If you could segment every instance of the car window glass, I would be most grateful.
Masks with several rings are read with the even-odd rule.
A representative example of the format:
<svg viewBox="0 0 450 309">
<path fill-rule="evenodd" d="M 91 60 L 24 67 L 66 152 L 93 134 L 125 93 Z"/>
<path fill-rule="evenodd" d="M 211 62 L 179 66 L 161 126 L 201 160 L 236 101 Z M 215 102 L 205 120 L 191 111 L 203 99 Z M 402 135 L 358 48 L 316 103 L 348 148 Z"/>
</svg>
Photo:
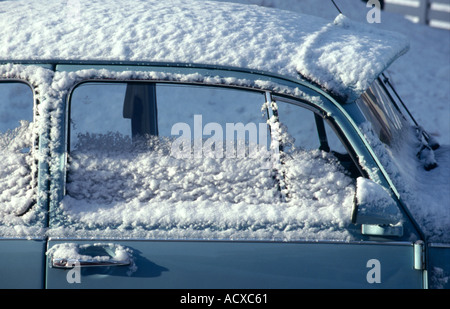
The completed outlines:
<svg viewBox="0 0 450 309">
<path fill-rule="evenodd" d="M 394 105 L 387 93 L 378 80 L 376 80 L 366 92 L 356 101 L 358 106 L 361 110 L 366 118 L 371 124 L 373 129 L 383 143 L 392 146 L 398 143 L 402 136 L 402 131 L 406 123 L 404 118 Z"/>
<path fill-rule="evenodd" d="M 4 133 L 8 130 L 12 130 L 20 126 L 20 120 L 29 122 L 33 121 L 33 95 L 31 89 L 27 84 L 19 82 L 0 82 L 0 132 Z"/>
<path fill-rule="evenodd" d="M 35 201 L 36 171 L 33 158 L 30 154 L 32 150 L 33 142 L 33 93 L 31 89 L 27 84 L 19 82 L 0 82 L 0 223 L 6 224 L 13 223 L 18 226 L 22 223 L 15 218 L 22 215 L 29 210 Z"/>
<path fill-rule="evenodd" d="M 106 204 L 114 200 L 129 202 L 136 199 L 140 201 L 157 200 L 183 201 L 205 198 L 234 200 L 239 197 L 257 195 L 251 191 L 267 189 L 267 198 L 277 194 L 275 185 L 270 176 L 271 171 L 266 168 L 259 170 L 258 164 L 265 163 L 263 158 L 255 157 L 259 150 L 267 150 L 270 137 L 266 117 L 261 110 L 265 99 L 262 93 L 220 88 L 131 82 L 127 84 L 119 83 L 85 83 L 75 88 L 71 97 L 70 138 L 71 142 L 67 189 L 68 196 Z M 228 192 L 231 186 L 225 169 L 244 168 L 253 172 L 233 181 L 242 186 L 242 192 Z M 152 181 L 162 189 L 155 194 L 145 190 Z M 180 159 L 199 159 L 188 166 Z M 191 179 L 196 172 L 204 176 Z M 210 163 L 215 167 L 211 171 L 206 167 Z M 205 157 L 220 160 L 208 162 Z M 223 191 L 217 191 L 216 186 L 223 186 Z M 222 182 L 217 174 L 225 176 Z M 242 163 L 232 159 L 245 159 Z M 186 186 L 193 188 L 186 191 Z"/>
<path fill-rule="evenodd" d="M 131 124 L 130 120 L 123 117 L 122 112 L 122 108 L 124 100 L 126 87 L 126 83 L 98 83 L 93 82 L 89 83 L 84 83 L 78 86 L 72 93 L 71 97 L 72 107 L 70 113 L 70 149 L 75 148 L 78 142 L 78 138 L 88 134 L 100 134 L 117 133 L 123 136 L 131 136 L 130 128 Z"/>
<path fill-rule="evenodd" d="M 236 139 L 238 134 L 245 133 L 245 142 L 255 142 L 264 146 L 270 147 L 270 134 L 261 108 L 264 102 L 264 96 L 260 93 L 222 89 L 215 87 L 209 87 L 140 83 L 120 83 L 103 83 L 92 82 L 79 85 L 72 94 L 71 98 L 70 137 L 70 148 L 74 149 L 78 143 L 80 138 L 97 135 L 113 135 L 125 138 L 130 138 L 134 135 L 156 135 L 175 138 L 184 133 L 193 138 L 197 136 L 204 139 L 214 138 L 226 141 L 228 128 L 228 138 L 232 140 Z M 152 112 L 139 110 L 136 104 L 124 104 L 125 98 L 133 92 L 147 92 L 152 86 L 157 97 L 157 105 Z M 154 130 L 146 129 L 143 121 L 130 114 L 141 115 L 148 112 L 148 118 L 156 117 Z M 185 123 L 190 128 L 191 132 L 183 132 L 182 128 Z"/>
<path fill-rule="evenodd" d="M 193 139 L 202 138 L 207 143 L 206 147 L 215 140 L 223 142 L 223 157 L 237 155 L 238 147 L 237 143 L 252 145 L 256 144 L 268 149 L 270 145 L 270 134 L 267 123 L 267 115 L 261 110 L 265 99 L 263 93 L 212 87 L 205 87 L 161 84 L 157 86 L 158 108 L 158 119 L 159 135 L 164 136 L 174 136 L 178 133 L 186 134 L 182 127 L 191 128 L 187 134 Z M 231 146 L 235 150 L 229 152 Z"/>
<path fill-rule="evenodd" d="M 302 140 L 303 128 L 294 127 L 302 112 L 311 117 L 314 125 L 314 113 L 299 106 L 289 107 L 280 105 L 279 115 L 281 123 L 292 129 L 308 147 L 300 147 L 281 160 L 271 141 L 273 127 L 269 127 L 274 112 L 266 102 L 266 95 L 262 92 L 220 87 L 166 83 L 129 82 L 125 83 L 84 83 L 74 89 L 70 101 L 70 125 L 69 129 L 71 144 L 68 160 L 66 190 L 60 209 L 64 214 L 63 224 L 79 227 L 87 234 L 91 230 L 107 228 L 109 232 L 130 233 L 146 237 L 160 231 L 174 235 L 181 229 L 183 237 L 257 237 L 271 237 L 287 228 L 294 233 L 314 233 L 313 229 L 335 225 L 342 226 L 351 221 L 349 214 L 352 206 L 353 180 L 344 170 L 331 152 L 319 150 L 317 128 L 313 125 Z M 311 209 L 317 209 L 328 207 L 318 218 Z M 335 210 L 343 221 L 335 220 Z"/>
<path fill-rule="evenodd" d="M 329 150 L 342 153 L 346 153 L 345 148 L 334 131 L 327 122 L 311 110 L 294 104 L 285 99 L 279 98 L 277 100 L 277 105 L 280 121 L 286 128 L 293 139 L 293 144 L 296 148 L 305 149 L 319 149 L 327 146 Z M 320 134 L 321 125 L 324 131 Z"/>
<path fill-rule="evenodd" d="M 351 158 L 343 144 L 335 132 L 328 123 L 318 114 L 307 108 L 296 105 L 286 99 L 278 98 L 276 103 L 277 105 L 279 120 L 284 127 L 290 138 L 288 143 L 285 148 L 286 152 L 302 150 L 319 150 L 331 153 L 350 176 L 354 179 L 362 175 L 356 165 Z"/>
<path fill-rule="evenodd" d="M 284 125 L 286 130 L 292 138 L 293 146 L 300 149 L 318 149 L 320 145 L 319 141 L 313 112 L 307 109 L 299 107 L 293 104 L 286 103 L 280 100 L 276 101 L 278 111 L 279 121 Z"/>
</svg>

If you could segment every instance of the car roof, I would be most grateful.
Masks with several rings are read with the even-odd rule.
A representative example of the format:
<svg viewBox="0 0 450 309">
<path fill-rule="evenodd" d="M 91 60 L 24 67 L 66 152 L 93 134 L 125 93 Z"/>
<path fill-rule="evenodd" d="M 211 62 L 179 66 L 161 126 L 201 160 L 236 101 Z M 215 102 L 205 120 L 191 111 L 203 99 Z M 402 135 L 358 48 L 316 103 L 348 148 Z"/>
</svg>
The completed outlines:
<svg viewBox="0 0 450 309">
<path fill-rule="evenodd" d="M 20 0 L 0 2 L 0 60 L 90 60 L 171 62 L 227 66 L 268 72 L 313 82 L 347 102 L 353 101 L 398 57 L 408 50 L 408 42 L 400 34 L 379 30 L 374 25 L 354 23 L 340 13 L 334 21 L 282 10 L 245 4 L 190 0 L 169 0 L 85 1 L 49 0 L 33 1 Z"/>
</svg>

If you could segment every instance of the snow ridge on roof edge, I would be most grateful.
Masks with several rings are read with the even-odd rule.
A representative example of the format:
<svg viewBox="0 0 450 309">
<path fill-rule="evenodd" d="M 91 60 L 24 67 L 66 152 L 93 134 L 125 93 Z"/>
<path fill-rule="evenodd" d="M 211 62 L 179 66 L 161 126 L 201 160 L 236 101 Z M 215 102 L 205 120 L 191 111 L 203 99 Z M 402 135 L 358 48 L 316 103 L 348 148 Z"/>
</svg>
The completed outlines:
<svg viewBox="0 0 450 309">
<path fill-rule="evenodd" d="M 330 59 L 321 65 L 316 64 L 316 72 L 311 72 L 304 58 L 297 65 L 297 72 L 305 79 L 332 93 L 332 94 L 340 99 L 342 103 L 349 103 L 355 101 L 373 82 L 376 78 L 401 56 L 407 53 L 410 47 L 409 41 L 401 34 L 384 30 L 380 30 L 374 27 L 356 22 L 349 19 L 344 14 L 339 14 L 333 22 L 328 24 L 324 29 L 335 33 L 336 37 L 342 39 L 342 45 L 346 36 L 345 32 L 356 30 L 359 36 L 355 39 L 349 39 L 346 41 L 356 47 L 353 53 L 336 55 L 336 59 Z M 326 58 L 326 55 L 332 55 L 329 58 L 333 57 L 333 42 L 329 42 L 330 49 L 315 58 L 317 59 Z M 367 44 L 364 48 L 359 40 L 366 40 L 369 38 L 380 42 L 379 46 Z M 333 65 L 350 68 L 348 70 L 332 68 Z M 314 51 L 313 44 L 303 47 Z M 360 69 L 359 75 L 355 79 L 353 73 Z M 319 40 L 320 33 L 315 33 L 316 40 Z M 326 70 L 328 74 L 319 72 L 319 70 Z M 354 65 L 362 62 L 361 66 Z M 334 78 L 329 79 L 330 73 Z M 367 63 L 362 63 L 365 58 Z"/>
<path fill-rule="evenodd" d="M 169 1 L 139 0 L 126 0 L 132 10 L 123 10 L 123 3 L 98 1 L 79 1 L 80 7 L 73 13 L 63 0 L 31 2 L 23 0 L 4 2 L 0 11 L 0 59 L 35 59 L 138 61 L 188 63 L 225 66 L 270 72 L 292 78 L 300 79 L 300 75 L 347 101 L 355 100 L 382 71 L 407 50 L 403 36 L 380 30 L 375 26 L 353 22 L 340 14 L 332 23 L 322 18 L 282 10 L 251 5 L 210 1 L 174 0 Z M 30 21 L 24 25 L 23 19 Z"/>
</svg>

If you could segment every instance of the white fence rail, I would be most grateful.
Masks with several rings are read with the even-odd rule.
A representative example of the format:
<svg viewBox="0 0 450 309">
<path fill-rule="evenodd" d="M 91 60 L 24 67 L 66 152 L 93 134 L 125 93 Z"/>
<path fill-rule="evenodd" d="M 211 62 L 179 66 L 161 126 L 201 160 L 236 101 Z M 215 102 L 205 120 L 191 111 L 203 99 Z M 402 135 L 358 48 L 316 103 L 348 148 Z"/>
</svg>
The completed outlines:
<svg viewBox="0 0 450 309">
<path fill-rule="evenodd" d="M 401 14 L 406 16 L 415 22 L 426 24 L 431 26 L 450 30 L 450 0 L 384 0 L 384 10 L 387 11 Z"/>
</svg>

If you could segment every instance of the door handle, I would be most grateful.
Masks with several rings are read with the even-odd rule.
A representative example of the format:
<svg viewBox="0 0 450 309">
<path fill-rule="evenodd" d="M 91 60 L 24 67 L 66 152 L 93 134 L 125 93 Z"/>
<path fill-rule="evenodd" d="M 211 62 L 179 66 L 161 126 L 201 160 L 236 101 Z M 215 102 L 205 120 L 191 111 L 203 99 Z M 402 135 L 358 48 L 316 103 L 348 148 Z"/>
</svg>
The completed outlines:
<svg viewBox="0 0 450 309">
<path fill-rule="evenodd" d="M 100 244 L 102 243 L 92 244 L 63 243 L 54 245 L 47 253 L 50 257 L 49 266 L 53 268 L 57 268 L 68 269 L 76 267 L 99 267 L 122 266 L 131 266 L 135 263 L 130 255 L 132 251 L 129 249 L 120 245 L 112 244 Z"/>
<path fill-rule="evenodd" d="M 129 259 L 125 260 L 101 260 L 91 259 L 87 260 L 60 258 L 53 258 L 51 263 L 52 267 L 57 268 L 62 268 L 67 269 L 72 268 L 76 266 L 85 267 L 100 267 L 121 266 L 126 266 L 131 264 L 131 261 Z"/>
</svg>

